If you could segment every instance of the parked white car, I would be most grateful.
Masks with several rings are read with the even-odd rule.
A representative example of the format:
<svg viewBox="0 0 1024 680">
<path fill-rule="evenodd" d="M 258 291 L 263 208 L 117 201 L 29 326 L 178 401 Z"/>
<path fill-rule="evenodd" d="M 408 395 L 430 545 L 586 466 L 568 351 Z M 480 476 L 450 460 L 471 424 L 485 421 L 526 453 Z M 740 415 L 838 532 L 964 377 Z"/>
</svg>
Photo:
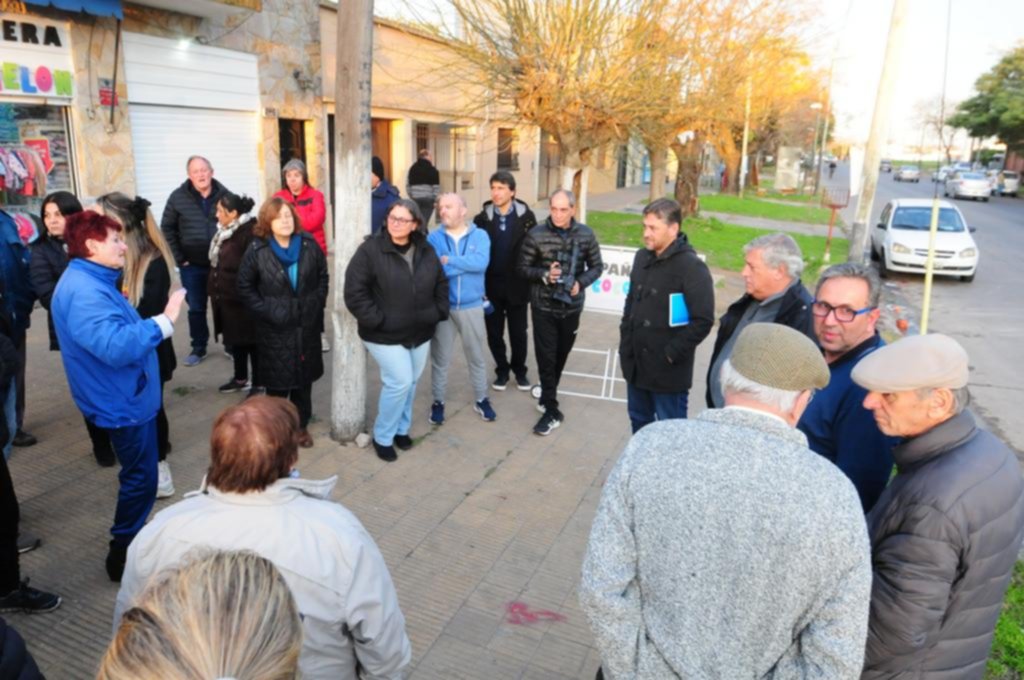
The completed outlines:
<svg viewBox="0 0 1024 680">
<path fill-rule="evenodd" d="M 952 166 L 943 166 L 939 168 L 939 169 L 932 173 L 932 182 L 940 182 L 945 183 L 952 171 Z"/>
<path fill-rule="evenodd" d="M 974 172 L 956 171 L 946 180 L 944 195 L 948 197 L 980 199 L 987 202 L 991 194 L 992 188 L 988 179 L 983 172 Z"/>
<path fill-rule="evenodd" d="M 1017 197 L 1019 191 L 1020 179 L 1020 174 L 1014 171 L 1009 171 L 1005 170 L 998 173 L 995 188 L 995 192 L 1002 196 L 1008 196 Z"/>
<path fill-rule="evenodd" d="M 880 275 L 885 278 L 889 272 L 924 273 L 928 252 L 932 205 L 932 199 L 896 199 L 886 204 L 871 234 L 871 259 L 878 261 Z M 948 201 L 939 201 L 938 230 L 936 236 L 934 264 L 934 275 L 957 276 L 963 281 L 973 281 L 979 261 L 979 249 L 971 234 L 975 230 L 968 227 L 960 210 Z"/>
</svg>

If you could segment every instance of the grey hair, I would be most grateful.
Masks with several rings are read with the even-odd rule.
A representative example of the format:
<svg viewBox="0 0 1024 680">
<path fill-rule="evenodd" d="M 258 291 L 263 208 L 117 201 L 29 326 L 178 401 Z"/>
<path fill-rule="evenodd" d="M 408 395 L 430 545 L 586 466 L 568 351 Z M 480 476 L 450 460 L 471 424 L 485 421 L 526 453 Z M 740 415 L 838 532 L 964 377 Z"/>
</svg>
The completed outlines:
<svg viewBox="0 0 1024 680">
<path fill-rule="evenodd" d="M 467 204 L 464 198 L 460 195 L 454 192 L 447 192 L 439 195 L 437 199 L 439 205 L 440 201 L 446 197 L 453 197 L 457 199 L 461 204 L 463 208 L 468 208 Z"/>
<path fill-rule="evenodd" d="M 192 162 L 196 160 L 200 160 L 204 162 L 211 171 L 213 170 L 212 163 L 206 157 L 199 155 L 193 155 L 188 158 L 186 165 L 186 172 L 187 172 Z"/>
<path fill-rule="evenodd" d="M 556 190 L 551 194 L 549 198 L 549 202 L 559 195 L 562 195 L 566 197 L 569 203 L 569 207 L 571 208 L 576 206 L 576 198 L 574 194 L 571 190 L 561 188 Z"/>
<path fill-rule="evenodd" d="M 817 283 L 815 291 L 815 297 L 819 293 L 824 283 L 828 280 L 838 278 L 847 278 L 860 279 L 868 285 L 868 304 L 872 307 L 877 307 L 880 301 L 881 293 L 881 281 L 874 268 L 866 264 L 850 262 L 845 262 L 831 266 L 822 273 Z"/>
<path fill-rule="evenodd" d="M 720 381 L 723 394 L 736 394 L 745 396 L 759 403 L 777 410 L 782 413 L 788 413 L 792 411 L 801 392 L 785 390 L 760 384 L 741 375 L 732 365 L 728 358 L 723 363 L 720 370 Z"/>
<path fill-rule="evenodd" d="M 791 236 L 781 233 L 773 233 L 756 238 L 745 245 L 743 251 L 745 255 L 754 250 L 760 250 L 764 261 L 770 268 L 784 267 L 789 276 L 795 279 L 800 277 L 804 268 L 804 264 L 800 247 Z"/>
<path fill-rule="evenodd" d="M 949 388 L 952 398 L 952 404 L 950 416 L 958 415 L 966 409 L 970 402 L 970 394 L 968 386 L 958 388 Z M 928 398 L 936 388 L 921 388 L 915 391 L 918 398 L 922 400 Z"/>
</svg>

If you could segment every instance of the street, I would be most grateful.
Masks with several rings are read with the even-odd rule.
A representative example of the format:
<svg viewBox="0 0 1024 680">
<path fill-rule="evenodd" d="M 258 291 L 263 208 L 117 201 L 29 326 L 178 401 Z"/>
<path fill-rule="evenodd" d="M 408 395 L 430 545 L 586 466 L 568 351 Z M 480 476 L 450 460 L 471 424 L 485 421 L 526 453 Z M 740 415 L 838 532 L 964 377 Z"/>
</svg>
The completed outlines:
<svg viewBox="0 0 1024 680">
<path fill-rule="evenodd" d="M 1017 401 L 1024 393 L 1024 351 L 1019 340 L 1024 333 L 1024 304 L 1020 296 L 1020 263 L 1024 258 L 1024 198 L 992 197 L 988 202 L 944 199 L 942 185 L 931 182 L 930 173 L 924 172 L 920 183 L 895 182 L 887 172 L 880 175 L 869 228 L 877 221 L 887 201 L 897 198 L 931 198 L 937 186 L 939 199 L 954 201 L 969 225 L 978 229 L 973 235 L 981 253 L 976 279 L 971 283 L 964 283 L 955 278 L 935 277 L 929 331 L 951 335 L 964 346 L 971 359 L 971 408 L 988 422 L 988 426 L 1021 454 L 1024 450 L 1024 417 Z M 891 290 L 918 311 L 910 316 L 916 326 L 920 321 L 924 276 L 893 273 L 887 281 Z M 848 182 L 848 166 L 840 164 L 832 183 Z M 847 225 L 852 224 L 856 199 L 842 214 Z"/>
</svg>

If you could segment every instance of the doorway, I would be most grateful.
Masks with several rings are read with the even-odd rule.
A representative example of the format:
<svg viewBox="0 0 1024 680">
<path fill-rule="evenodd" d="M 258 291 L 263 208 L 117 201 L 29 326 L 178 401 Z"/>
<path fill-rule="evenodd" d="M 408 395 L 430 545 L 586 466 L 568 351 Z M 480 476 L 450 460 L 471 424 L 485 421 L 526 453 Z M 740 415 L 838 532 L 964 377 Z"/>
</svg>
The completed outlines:
<svg viewBox="0 0 1024 680">
<path fill-rule="evenodd" d="M 278 119 L 281 168 L 290 160 L 297 159 L 306 164 L 305 121 L 294 119 Z"/>
</svg>

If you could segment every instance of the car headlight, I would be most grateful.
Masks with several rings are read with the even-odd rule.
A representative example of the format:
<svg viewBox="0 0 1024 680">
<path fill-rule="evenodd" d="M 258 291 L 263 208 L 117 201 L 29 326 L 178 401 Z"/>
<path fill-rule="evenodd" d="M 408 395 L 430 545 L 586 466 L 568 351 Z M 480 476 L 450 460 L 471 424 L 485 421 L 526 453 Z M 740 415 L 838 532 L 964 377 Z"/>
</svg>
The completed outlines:
<svg viewBox="0 0 1024 680">
<path fill-rule="evenodd" d="M 892 248 L 892 253 L 905 254 L 909 254 L 913 251 L 911 249 L 899 243 L 893 243 Z"/>
<path fill-rule="evenodd" d="M 967 248 L 959 253 L 959 257 L 964 258 L 972 258 L 977 256 L 977 252 L 976 248 Z"/>
</svg>

